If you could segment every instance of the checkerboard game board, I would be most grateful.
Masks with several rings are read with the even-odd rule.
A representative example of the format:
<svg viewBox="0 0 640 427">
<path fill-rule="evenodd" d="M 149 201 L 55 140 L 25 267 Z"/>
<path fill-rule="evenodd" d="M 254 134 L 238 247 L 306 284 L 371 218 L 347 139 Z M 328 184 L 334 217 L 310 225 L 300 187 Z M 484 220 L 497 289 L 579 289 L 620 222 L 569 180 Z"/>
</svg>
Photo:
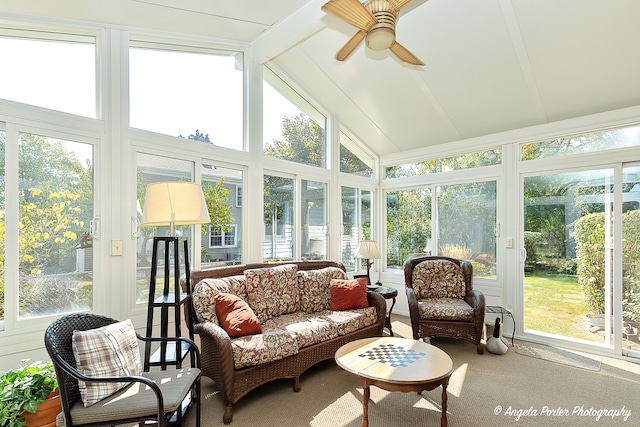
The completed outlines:
<svg viewBox="0 0 640 427">
<path fill-rule="evenodd" d="M 416 351 L 410 348 L 409 349 L 391 344 L 381 344 L 362 353 L 358 356 L 389 365 L 392 367 L 405 367 L 411 364 L 425 355 L 425 353 Z"/>
</svg>

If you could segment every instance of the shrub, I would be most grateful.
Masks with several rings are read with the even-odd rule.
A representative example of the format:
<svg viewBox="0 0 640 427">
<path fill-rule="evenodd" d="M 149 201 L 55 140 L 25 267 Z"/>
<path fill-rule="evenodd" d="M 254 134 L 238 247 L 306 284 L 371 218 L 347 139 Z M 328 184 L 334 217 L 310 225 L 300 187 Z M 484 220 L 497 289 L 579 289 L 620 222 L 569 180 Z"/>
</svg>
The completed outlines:
<svg viewBox="0 0 640 427">
<path fill-rule="evenodd" d="M 578 281 L 585 294 L 586 301 L 592 313 L 604 313 L 605 307 L 605 213 L 593 213 L 580 218 L 575 222 L 574 233 L 576 244 L 576 256 Z M 623 274 L 623 310 L 627 319 L 640 317 L 638 301 L 636 296 L 640 291 L 640 211 L 634 210 L 623 213 L 622 221 L 624 233 L 622 248 L 623 258 L 622 262 Z"/>
<path fill-rule="evenodd" d="M 536 265 L 539 259 L 537 248 L 540 243 L 542 236 L 540 232 L 524 231 L 524 244 L 526 252 L 526 259 L 525 263 L 527 267 L 532 267 Z"/>
</svg>

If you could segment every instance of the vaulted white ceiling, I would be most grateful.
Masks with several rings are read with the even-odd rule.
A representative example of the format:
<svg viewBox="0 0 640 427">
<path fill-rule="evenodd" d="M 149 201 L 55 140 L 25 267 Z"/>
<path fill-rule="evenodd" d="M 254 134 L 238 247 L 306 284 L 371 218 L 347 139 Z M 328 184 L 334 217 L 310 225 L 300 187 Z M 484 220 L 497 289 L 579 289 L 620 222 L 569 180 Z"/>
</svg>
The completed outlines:
<svg viewBox="0 0 640 427">
<path fill-rule="evenodd" d="M 377 154 L 384 155 L 602 112 L 640 105 L 640 57 L 637 53 L 640 42 L 640 0 L 415 0 L 403 9 L 398 20 L 396 39 L 424 62 L 425 66 L 406 65 L 388 51 L 374 52 L 361 44 L 345 62 L 335 61 L 335 54 L 357 29 L 319 10 L 326 0 L 236 0 L 222 1 L 200 0 L 2 0 L 0 13 L 8 17 L 26 14 L 95 22 L 127 28 L 160 30 L 236 41 L 253 46 L 254 59 L 269 65 L 306 89 L 312 97 L 338 118 Z"/>
</svg>

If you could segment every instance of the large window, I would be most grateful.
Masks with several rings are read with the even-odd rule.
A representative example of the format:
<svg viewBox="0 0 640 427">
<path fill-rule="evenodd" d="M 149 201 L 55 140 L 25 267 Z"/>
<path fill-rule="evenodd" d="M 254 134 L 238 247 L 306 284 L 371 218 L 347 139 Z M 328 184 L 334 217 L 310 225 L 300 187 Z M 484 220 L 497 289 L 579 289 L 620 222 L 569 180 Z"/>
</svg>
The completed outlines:
<svg viewBox="0 0 640 427">
<path fill-rule="evenodd" d="M 325 118 L 322 114 L 268 69 L 264 66 L 263 103 L 263 132 L 264 140 L 263 149 L 266 156 L 319 167 L 326 167 Z"/>
<path fill-rule="evenodd" d="M 132 127 L 190 139 L 213 145 L 243 150 L 243 73 L 242 54 L 235 52 L 222 52 L 200 48 L 137 42 L 132 42 L 129 52 L 130 94 L 130 123 Z"/>
<path fill-rule="evenodd" d="M 156 182 L 185 181 L 193 181 L 194 167 L 193 162 L 148 154 L 137 153 L 137 186 L 136 190 L 138 211 L 138 220 L 141 222 L 147 185 Z M 137 249 L 136 302 L 148 302 L 153 244 L 153 236 L 170 236 L 170 226 L 142 226 L 137 241 Z M 175 235 L 191 240 L 193 225 L 175 225 Z M 158 296 L 162 294 L 164 277 L 164 269 L 159 267 L 156 288 Z M 189 248 L 193 254 L 192 240 Z M 173 277 L 168 281 L 173 284 Z M 191 254 L 190 259 L 194 259 Z"/>
<path fill-rule="evenodd" d="M 433 159 L 419 162 L 403 164 L 385 168 L 385 179 L 394 178 L 424 175 L 459 170 L 470 169 L 501 164 L 502 160 L 501 149 L 490 149 L 490 150 L 437 159 Z"/>
<path fill-rule="evenodd" d="M 5 222 L 5 195 L 6 191 L 5 182 L 5 153 L 6 135 L 5 131 L 0 130 L 0 164 L 3 173 L 0 176 L 0 264 L 2 268 L 0 271 L 0 322 L 4 321 L 5 293 L 5 259 L 6 237 L 5 231 L 6 227 Z M 4 124 L 0 123 L 0 128 Z"/>
<path fill-rule="evenodd" d="M 294 229 L 295 231 L 294 196 L 295 180 L 291 178 L 273 175 L 264 175 L 264 239 L 263 256 L 265 261 L 274 261 L 292 259 L 295 252 L 294 244 L 295 240 Z"/>
<path fill-rule="evenodd" d="M 88 117 L 96 118 L 96 101 L 95 38 L 90 36 L 51 33 L 23 30 L 0 29 L 0 49 L 3 64 L 0 68 L 0 98 Z"/>
<path fill-rule="evenodd" d="M 471 183 L 439 186 L 437 190 L 437 215 L 438 239 L 431 239 L 431 245 L 428 249 L 437 254 L 472 261 L 474 276 L 495 276 L 496 270 L 496 181 L 483 181 Z"/>
<path fill-rule="evenodd" d="M 91 309 L 93 305 L 93 253 L 92 236 L 90 227 L 93 216 L 93 147 L 88 144 L 51 138 L 37 134 L 20 133 L 18 144 L 18 167 L 19 215 L 18 224 L 4 224 L 8 227 L 18 227 L 19 275 L 19 318 L 26 318 Z"/>
<path fill-rule="evenodd" d="M 440 255 L 469 260 L 474 266 L 474 276 L 495 277 L 496 271 L 496 206 L 497 194 L 496 181 L 491 180 L 462 184 L 431 186 L 415 189 L 392 191 L 387 192 L 387 266 L 391 268 L 401 268 L 405 260 L 414 256 L 429 255 Z"/>
<path fill-rule="evenodd" d="M 596 152 L 618 148 L 637 146 L 640 135 L 640 126 L 635 126 L 618 129 L 615 129 L 557 138 L 552 140 L 523 144 L 521 147 L 521 154 L 522 160 L 529 160 L 540 159 L 550 157 L 563 156 L 580 153 Z"/>
<path fill-rule="evenodd" d="M 343 172 L 368 177 L 373 177 L 373 168 L 374 164 L 373 157 L 369 155 L 363 150 L 350 138 L 340 131 L 340 171 Z"/>
<path fill-rule="evenodd" d="M 327 254 L 327 183 L 303 180 L 301 181 L 302 191 L 301 217 L 302 219 L 302 259 L 325 259 Z"/>
<path fill-rule="evenodd" d="M 372 215 L 371 206 L 372 192 L 355 188 L 343 186 L 341 190 L 341 198 L 342 202 L 341 259 L 348 271 L 354 271 L 359 269 L 357 265 L 355 256 L 360 240 L 367 239 L 371 239 L 371 225 Z"/>
<path fill-rule="evenodd" d="M 209 240 L 202 240 L 201 257 L 202 267 L 206 268 L 208 262 L 224 262 L 232 264 L 241 261 L 241 249 L 242 229 L 237 224 L 242 218 L 242 205 L 239 201 L 238 197 L 243 177 L 242 171 L 234 169 L 207 164 L 201 165 L 202 186 L 205 199 L 208 206 L 211 218 L 211 223 L 209 227 L 203 227 L 202 231 L 208 231 L 208 235 L 202 235 Z"/>
<path fill-rule="evenodd" d="M 391 191 L 387 193 L 387 268 L 401 268 L 405 260 L 410 257 L 427 254 L 431 254 L 432 243 L 431 218 L 432 209 L 431 190 L 429 187 L 407 190 Z"/>
</svg>

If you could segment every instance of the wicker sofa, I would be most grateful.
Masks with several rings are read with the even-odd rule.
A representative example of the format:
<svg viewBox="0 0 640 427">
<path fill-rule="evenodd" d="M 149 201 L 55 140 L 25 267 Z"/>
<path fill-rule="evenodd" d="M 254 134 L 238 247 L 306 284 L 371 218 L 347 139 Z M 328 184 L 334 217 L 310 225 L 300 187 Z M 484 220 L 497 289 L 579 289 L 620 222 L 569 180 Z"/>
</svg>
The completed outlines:
<svg viewBox="0 0 640 427">
<path fill-rule="evenodd" d="M 378 293 L 366 292 L 366 308 L 331 310 L 331 293 L 328 287 L 332 279 L 347 279 L 343 264 L 330 261 L 298 261 L 263 264 L 253 264 L 218 267 L 191 273 L 193 330 L 200 338 L 202 375 L 209 377 L 215 382 L 223 397 L 226 407 L 222 421 L 228 425 L 232 420 L 233 405 L 255 388 L 275 379 L 290 378 L 294 380 L 293 390 L 300 391 L 300 374 L 315 364 L 334 357 L 336 350 L 344 344 L 357 339 L 382 335 L 385 320 L 386 302 Z M 223 328 L 224 322 L 216 318 L 216 303 L 220 304 L 219 294 L 238 296 L 252 308 L 260 322 L 261 333 L 233 337 Z M 291 271 L 296 274 L 292 283 Z"/>
</svg>

